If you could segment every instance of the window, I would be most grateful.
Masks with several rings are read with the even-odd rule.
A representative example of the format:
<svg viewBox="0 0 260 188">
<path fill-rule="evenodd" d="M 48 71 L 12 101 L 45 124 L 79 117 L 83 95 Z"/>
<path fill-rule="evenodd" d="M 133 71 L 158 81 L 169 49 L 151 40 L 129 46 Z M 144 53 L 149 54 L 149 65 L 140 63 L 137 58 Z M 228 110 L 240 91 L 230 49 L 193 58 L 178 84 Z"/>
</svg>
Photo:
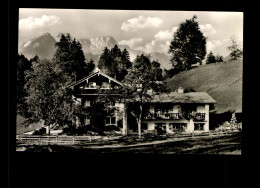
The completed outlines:
<svg viewBox="0 0 260 188">
<path fill-rule="evenodd" d="M 206 124 L 202 123 L 194 123 L 194 130 L 202 130 L 200 131 L 204 130 L 204 125 Z"/>
<path fill-rule="evenodd" d="M 84 105 L 84 107 L 90 107 L 91 105 L 90 101 L 89 100 L 85 100 Z"/>
<path fill-rule="evenodd" d="M 96 88 L 96 82 L 89 82 L 89 87 L 92 88 Z"/>
<path fill-rule="evenodd" d="M 109 88 L 109 83 L 107 82 L 102 82 L 101 88 Z"/>
<path fill-rule="evenodd" d="M 156 104 L 155 107 L 155 112 L 160 113 L 164 113 L 164 114 L 168 113 L 172 113 L 173 111 L 173 105 L 171 104 L 165 103 L 167 104 Z"/>
<path fill-rule="evenodd" d="M 160 135 L 166 133 L 166 124 L 164 123 L 155 123 L 155 130 L 158 132 L 156 133 Z"/>
<path fill-rule="evenodd" d="M 77 105 L 78 103 L 80 105 L 82 101 L 81 98 L 74 98 L 74 99 Z"/>
<path fill-rule="evenodd" d="M 173 131 L 184 131 L 187 127 L 187 123 L 170 123 L 169 125 L 169 129 Z"/>
<path fill-rule="evenodd" d="M 90 123 L 90 117 L 88 116 L 86 116 L 85 121 L 85 125 L 89 125 Z"/>
<path fill-rule="evenodd" d="M 111 117 L 111 124 L 116 124 L 116 117 Z"/>
<path fill-rule="evenodd" d="M 105 122 L 106 125 L 115 125 L 116 123 L 116 117 L 115 117 L 109 116 L 111 117 L 106 117 Z"/>
</svg>

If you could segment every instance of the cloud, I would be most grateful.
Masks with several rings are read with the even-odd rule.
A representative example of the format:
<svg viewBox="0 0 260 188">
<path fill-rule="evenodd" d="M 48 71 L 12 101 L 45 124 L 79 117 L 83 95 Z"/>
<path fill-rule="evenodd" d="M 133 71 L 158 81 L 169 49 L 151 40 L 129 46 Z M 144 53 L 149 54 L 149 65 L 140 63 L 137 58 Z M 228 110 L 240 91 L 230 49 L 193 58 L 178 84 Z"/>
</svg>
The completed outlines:
<svg viewBox="0 0 260 188">
<path fill-rule="evenodd" d="M 30 30 L 37 29 L 45 27 L 49 27 L 56 24 L 60 22 L 60 18 L 57 16 L 53 15 L 47 16 L 48 15 L 43 15 L 39 18 L 35 17 L 31 17 L 25 18 L 19 20 L 19 30 Z"/>
<path fill-rule="evenodd" d="M 207 24 L 203 25 L 199 25 L 200 28 L 204 35 L 207 36 L 211 35 L 216 33 L 216 31 L 212 25 L 210 24 Z"/>
<path fill-rule="evenodd" d="M 160 41 L 152 40 L 151 42 L 145 43 L 147 44 L 143 47 L 139 47 L 135 49 L 140 50 L 141 50 L 147 53 L 156 52 L 166 53 L 167 55 L 170 43 L 169 41 Z"/>
<path fill-rule="evenodd" d="M 174 31 L 175 32 L 177 31 L 177 27 L 173 27 L 172 29 L 164 30 L 165 31 L 160 31 L 156 34 L 155 34 L 154 38 L 155 36 L 155 40 L 159 41 L 163 41 L 170 40 L 173 38 Z"/>
<path fill-rule="evenodd" d="M 140 47 L 139 49 L 145 51 L 146 53 L 157 52 L 165 53 L 167 54 L 169 49 L 170 43 L 173 38 L 173 33 L 177 31 L 178 27 L 172 27 L 171 29 L 163 30 L 162 30 L 158 32 L 154 35 L 154 38 L 151 42 L 147 43 L 144 47 Z"/>
<path fill-rule="evenodd" d="M 143 42 L 143 39 L 141 38 L 135 38 L 137 37 L 133 38 L 132 39 L 119 41 L 118 44 L 123 45 L 127 45 L 131 48 L 135 48 L 134 49 Z"/>
<path fill-rule="evenodd" d="M 206 45 L 207 49 L 207 52 L 209 52 L 213 50 L 213 49 L 222 45 L 223 43 L 223 41 L 219 40 L 210 40 L 212 41 L 208 41 Z"/>
<path fill-rule="evenodd" d="M 154 35 L 154 39 L 150 42 L 146 43 L 147 44 L 143 47 L 139 47 L 138 49 L 143 51 L 147 53 L 150 53 L 155 51 L 168 54 L 168 52 L 171 41 L 173 38 L 173 33 L 177 31 L 178 27 L 172 27 L 171 29 L 163 30 L 162 30 L 158 32 Z M 223 46 L 224 42 L 220 40 L 211 40 L 207 42 L 207 52 L 211 51 L 219 47 Z M 216 31 L 212 25 L 210 24 L 206 24 L 204 25 L 200 25 L 200 28 L 204 35 L 207 36 L 211 35 L 216 33 Z"/>
<path fill-rule="evenodd" d="M 138 16 L 140 17 L 131 18 L 126 21 L 122 23 L 121 29 L 125 31 L 135 31 L 148 28 L 155 28 L 160 26 L 162 22 L 162 19 L 155 17 L 148 17 Z"/>
</svg>

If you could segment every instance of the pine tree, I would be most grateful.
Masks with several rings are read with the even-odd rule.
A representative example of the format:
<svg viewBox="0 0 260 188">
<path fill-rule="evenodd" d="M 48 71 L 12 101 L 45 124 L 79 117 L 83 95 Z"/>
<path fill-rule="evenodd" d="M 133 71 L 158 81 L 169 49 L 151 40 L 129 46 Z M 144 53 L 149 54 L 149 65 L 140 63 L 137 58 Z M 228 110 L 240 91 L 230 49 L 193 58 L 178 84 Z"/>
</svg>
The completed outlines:
<svg viewBox="0 0 260 188">
<path fill-rule="evenodd" d="M 110 51 L 106 46 L 105 49 L 103 51 L 103 53 L 102 53 L 98 62 L 98 67 L 102 72 L 107 73 L 109 68 L 111 67 L 111 65 L 112 59 L 110 55 Z"/>
<path fill-rule="evenodd" d="M 216 61 L 217 62 L 223 62 L 223 56 L 216 55 L 218 56 L 215 57 Z"/>
<path fill-rule="evenodd" d="M 94 70 L 95 66 L 94 61 L 91 59 L 88 63 L 87 61 L 86 68 L 86 72 L 89 74 Z"/>
<path fill-rule="evenodd" d="M 132 65 L 132 64 L 129 59 L 130 59 L 128 51 L 125 48 L 122 52 L 118 46 L 116 45 L 110 50 L 106 47 L 100 57 L 100 59 L 98 63 L 98 67 L 102 70 L 101 71 L 116 79 L 120 81 L 122 81 L 127 73 L 127 69 L 129 69 Z"/>
<path fill-rule="evenodd" d="M 127 70 L 127 69 L 131 68 L 132 64 L 130 60 L 130 56 L 128 51 L 125 49 L 122 51 L 121 61 L 122 59 L 123 68 Z"/>
<path fill-rule="evenodd" d="M 207 64 L 215 63 L 216 61 L 215 57 L 211 51 L 207 56 L 206 63 Z"/>
<path fill-rule="evenodd" d="M 82 48 L 81 44 L 75 39 L 72 39 L 69 33 L 65 34 L 62 33 L 59 35 L 60 39 L 56 44 L 57 49 L 55 53 L 54 52 L 54 57 L 53 59 L 54 63 L 58 64 L 65 74 L 66 74 L 71 77 L 72 80 L 75 81 L 80 79 L 87 75 L 88 75 L 86 68 L 85 57 Z"/>
</svg>

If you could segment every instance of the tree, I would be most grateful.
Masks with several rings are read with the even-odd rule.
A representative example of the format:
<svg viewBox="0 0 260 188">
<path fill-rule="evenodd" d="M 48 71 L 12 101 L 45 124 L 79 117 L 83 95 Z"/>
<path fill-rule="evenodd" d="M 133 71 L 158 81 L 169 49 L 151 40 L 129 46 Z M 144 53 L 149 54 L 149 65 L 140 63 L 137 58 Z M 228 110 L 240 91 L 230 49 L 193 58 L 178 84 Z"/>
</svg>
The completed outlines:
<svg viewBox="0 0 260 188">
<path fill-rule="evenodd" d="M 90 61 L 86 63 L 86 71 L 88 74 L 92 72 L 94 70 L 95 66 L 94 61 L 91 59 Z"/>
<path fill-rule="evenodd" d="M 25 80 L 25 71 L 31 70 L 32 61 L 36 60 L 37 58 L 37 56 L 36 55 L 33 59 L 29 60 L 22 54 L 20 56 L 18 53 L 17 60 L 17 110 L 18 114 L 19 114 L 24 117 L 28 117 L 30 115 L 26 112 L 28 111 L 28 107 L 25 101 L 25 97 L 28 96 L 24 87 L 26 83 Z"/>
<path fill-rule="evenodd" d="M 218 62 L 223 62 L 224 60 L 223 61 L 223 56 L 216 55 L 218 56 L 215 57 L 217 63 Z"/>
<path fill-rule="evenodd" d="M 118 65 L 118 72 L 117 79 L 120 81 L 122 81 L 126 75 L 127 74 L 127 70 L 132 67 L 132 62 L 130 60 L 129 52 L 125 49 L 124 49 L 121 54 L 121 60 Z"/>
<path fill-rule="evenodd" d="M 163 70 L 160 68 L 160 63 L 156 61 L 152 61 L 151 63 L 151 67 L 153 75 L 151 76 L 155 79 L 153 80 L 162 81 L 163 76 L 162 75 Z"/>
<path fill-rule="evenodd" d="M 122 96 L 129 108 L 131 113 L 136 119 L 138 126 L 138 135 L 141 136 L 141 127 L 143 112 L 143 104 L 150 101 L 153 97 L 156 94 L 169 91 L 165 83 L 157 81 L 158 73 L 160 68 L 156 62 L 150 62 L 149 58 L 143 55 L 137 57 L 133 64 L 133 69 L 129 70 L 123 81 L 125 85 L 122 90 Z M 152 90 L 154 92 L 148 92 Z"/>
<path fill-rule="evenodd" d="M 129 59 L 129 54 L 127 50 L 125 48 L 122 52 L 118 46 L 116 45 L 110 50 L 106 47 L 100 57 L 100 59 L 98 63 L 98 67 L 102 70 L 101 71 L 116 79 L 120 81 L 122 81 L 127 73 L 127 69 L 129 69 L 132 65 L 132 64 Z"/>
<path fill-rule="evenodd" d="M 230 52 L 231 61 L 232 60 L 237 60 L 241 58 L 242 58 L 243 54 L 242 50 L 234 37 L 231 37 L 230 40 L 230 44 L 231 42 L 230 46 L 227 47 Z"/>
<path fill-rule="evenodd" d="M 215 63 L 216 61 L 215 57 L 212 52 L 211 50 L 210 52 L 207 56 L 206 63 L 207 64 Z"/>
<path fill-rule="evenodd" d="M 76 39 L 72 39 L 69 33 L 65 34 L 61 33 L 60 35 L 59 33 L 60 40 L 55 44 L 57 48 L 56 52 L 54 53 L 54 57 L 53 59 L 54 63 L 58 64 L 63 71 L 63 73 L 68 75 L 69 76 L 75 81 L 80 79 L 84 77 L 89 74 L 86 69 L 85 57 L 82 48 L 81 44 Z"/>
<path fill-rule="evenodd" d="M 169 53 L 173 54 L 172 55 L 171 60 L 174 68 L 180 70 L 178 71 L 182 71 L 190 69 L 192 64 L 197 64 L 195 63 L 200 62 L 205 58 L 206 52 L 206 39 L 203 34 L 200 30 L 198 22 L 196 21 L 197 17 L 195 14 L 192 19 L 189 19 L 184 22 L 180 24 L 177 30 L 174 34 L 173 39 L 170 44 Z"/>
<path fill-rule="evenodd" d="M 63 73 L 62 69 L 54 63 L 48 60 L 44 59 L 39 62 L 32 62 L 32 71 L 26 71 L 25 76 L 26 81 L 25 88 L 28 95 L 25 99 L 28 106 L 28 110 L 31 115 L 26 121 L 28 125 L 33 122 L 38 122 L 43 119 L 45 123 L 49 128 L 49 135 L 50 133 L 51 126 L 57 125 L 62 126 L 66 124 L 72 120 L 72 116 L 76 107 L 72 98 L 72 90 L 66 86 L 71 82 L 71 78 L 67 75 Z"/>
<path fill-rule="evenodd" d="M 132 65 L 131 60 L 130 62 L 130 57 L 129 53 L 125 48 L 122 52 L 122 54 L 121 58 L 122 64 L 124 69 L 129 69 Z"/>
<path fill-rule="evenodd" d="M 110 53 L 110 49 L 109 49 L 106 47 L 105 47 L 102 54 L 101 54 L 100 58 L 98 62 L 98 68 L 103 72 L 106 74 L 107 74 L 111 75 L 110 70 L 110 68 L 112 64 L 112 59 Z"/>
</svg>

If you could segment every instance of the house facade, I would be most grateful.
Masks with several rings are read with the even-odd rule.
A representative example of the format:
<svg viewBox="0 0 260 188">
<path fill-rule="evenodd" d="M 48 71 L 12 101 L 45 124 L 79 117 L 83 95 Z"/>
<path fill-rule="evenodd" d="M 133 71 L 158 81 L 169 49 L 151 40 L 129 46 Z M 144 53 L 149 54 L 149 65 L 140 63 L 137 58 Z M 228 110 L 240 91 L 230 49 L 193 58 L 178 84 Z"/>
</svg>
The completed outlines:
<svg viewBox="0 0 260 188">
<path fill-rule="evenodd" d="M 198 132 L 209 132 L 209 112 L 215 102 L 215 100 L 209 96 L 206 92 L 194 92 L 184 93 L 184 89 L 181 88 L 176 91 L 166 94 L 157 95 L 150 103 L 145 104 L 143 119 L 142 123 L 144 128 L 143 133 L 155 130 L 162 129 L 163 132 L 168 133 L 173 133 L 177 131 L 182 131 L 187 133 Z"/>
<path fill-rule="evenodd" d="M 165 133 L 173 133 L 177 131 L 183 131 L 189 133 L 196 131 L 205 132 L 209 131 L 209 111 L 210 109 L 216 101 L 205 92 L 193 92 L 185 93 L 183 88 L 179 88 L 177 91 L 165 94 L 156 95 L 153 100 L 143 105 L 142 125 L 141 128 L 143 134 L 156 131 L 161 131 Z M 93 119 L 93 114 L 89 113 L 89 109 L 90 109 L 97 105 L 96 101 L 97 97 L 104 95 L 106 100 L 106 93 L 110 92 L 110 96 L 113 98 L 121 97 L 115 92 L 121 88 L 124 84 L 111 77 L 97 70 L 96 72 L 78 81 L 71 86 L 74 92 L 74 97 L 77 103 L 83 107 L 81 117 L 76 117 L 75 122 L 76 126 L 93 124 L 94 123 L 101 118 Z M 117 102 L 121 100 L 118 100 L 107 102 L 105 113 L 102 109 L 96 111 L 95 113 L 104 113 L 103 122 L 105 126 L 111 126 L 111 125 L 119 127 L 123 135 L 132 134 L 138 134 L 138 130 L 136 120 L 132 115 L 124 102 Z"/>
</svg>

